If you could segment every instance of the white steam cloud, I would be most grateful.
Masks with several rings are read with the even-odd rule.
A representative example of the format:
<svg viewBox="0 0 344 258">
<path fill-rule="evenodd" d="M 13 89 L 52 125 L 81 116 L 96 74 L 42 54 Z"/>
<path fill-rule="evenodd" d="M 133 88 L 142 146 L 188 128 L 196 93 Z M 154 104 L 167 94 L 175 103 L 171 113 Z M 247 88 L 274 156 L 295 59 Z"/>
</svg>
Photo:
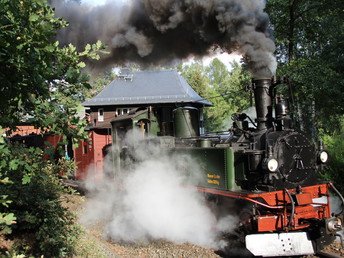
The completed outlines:
<svg viewBox="0 0 344 258">
<path fill-rule="evenodd" d="M 191 243 L 210 248 L 222 248 L 224 243 L 219 240 L 220 232 L 230 232 L 236 225 L 237 219 L 231 216 L 220 217 L 212 212 L 203 195 L 191 187 L 182 186 L 183 184 L 197 181 L 197 176 L 182 174 L 180 168 L 187 165 L 189 168 L 191 161 L 188 156 L 177 158 L 173 155 L 169 155 L 155 145 L 135 145 L 134 153 L 137 164 L 128 163 L 133 168 L 117 173 L 114 179 L 109 178 L 97 183 L 91 180 L 87 183 L 90 194 L 90 199 L 80 221 L 86 224 L 90 224 L 100 221 L 106 221 L 107 225 L 104 234 L 106 238 L 115 241 L 135 242 L 162 239 L 180 243 Z M 133 146 L 127 141 L 128 148 Z M 195 164 L 195 172 L 198 166 Z"/>
</svg>

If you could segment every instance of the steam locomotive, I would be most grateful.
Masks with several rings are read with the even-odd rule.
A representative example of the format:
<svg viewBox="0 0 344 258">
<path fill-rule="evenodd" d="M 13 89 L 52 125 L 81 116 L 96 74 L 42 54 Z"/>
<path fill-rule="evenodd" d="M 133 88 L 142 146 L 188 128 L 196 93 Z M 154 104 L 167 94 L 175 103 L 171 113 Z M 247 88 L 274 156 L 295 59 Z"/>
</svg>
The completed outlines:
<svg viewBox="0 0 344 258">
<path fill-rule="evenodd" d="M 174 128 L 173 135 L 157 137 L 152 139 L 175 155 L 188 155 L 199 164 L 198 174 L 201 179 L 197 185 L 191 186 L 206 194 L 213 207 L 218 213 L 239 214 L 240 222 L 236 230 L 228 237 L 237 243 L 243 243 L 248 251 L 255 256 L 284 256 L 313 254 L 333 241 L 343 228 L 343 212 L 337 214 L 331 213 L 330 200 L 331 193 L 338 195 L 344 205 L 344 200 L 342 196 L 331 182 L 322 182 L 319 178 L 319 172 L 328 160 L 328 155 L 321 142 L 316 147 L 305 134 L 293 128 L 292 120 L 289 115 L 287 101 L 277 91 L 280 80 L 268 78 L 260 78 L 252 80 L 251 88 L 254 94 L 257 118 L 255 122 L 245 114 L 232 114 L 233 126 L 226 132 L 199 135 L 199 111 L 191 107 L 181 107 L 173 110 Z M 151 110 L 142 110 L 132 114 L 132 127 L 139 126 L 144 132 L 160 121 Z M 119 167 L 124 166 L 128 151 L 117 146 L 117 153 L 114 157 L 114 165 Z M 113 143 L 118 142 L 118 133 L 113 126 Z M 184 167 L 185 171 L 192 168 Z"/>
</svg>

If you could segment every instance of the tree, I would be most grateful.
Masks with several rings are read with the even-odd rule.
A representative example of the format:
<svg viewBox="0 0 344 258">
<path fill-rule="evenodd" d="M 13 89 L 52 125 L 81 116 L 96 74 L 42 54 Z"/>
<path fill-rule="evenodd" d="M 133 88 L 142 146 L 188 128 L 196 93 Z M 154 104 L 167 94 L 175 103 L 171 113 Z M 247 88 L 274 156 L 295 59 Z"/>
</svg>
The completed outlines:
<svg viewBox="0 0 344 258">
<path fill-rule="evenodd" d="M 216 58 L 205 68 L 201 62 L 197 62 L 181 67 L 182 75 L 190 85 L 199 95 L 212 103 L 213 107 L 205 108 L 204 113 L 205 129 L 207 132 L 227 129 L 230 125 L 226 122 L 232 113 L 241 112 L 249 107 L 249 93 L 245 91 L 245 86 L 249 83 L 250 77 L 239 64 L 234 62 L 232 65 L 234 69 L 229 72 L 227 68 L 219 59 Z"/>
<path fill-rule="evenodd" d="M 294 108 L 294 115 L 297 119 L 299 128 L 306 131 L 314 140 L 323 139 L 330 153 L 329 167 L 325 172 L 325 177 L 338 183 L 343 191 L 344 183 L 341 176 L 343 163 L 343 132 L 344 94 L 344 56 L 343 52 L 344 32 L 344 21 L 343 16 L 344 2 L 339 0 L 329 1 L 318 0 L 312 1 L 301 0 L 297 1 L 293 0 L 286 1 L 276 0 L 268 0 L 267 9 L 275 30 L 277 53 L 279 64 L 278 74 L 289 75 L 296 102 Z"/>
<path fill-rule="evenodd" d="M 44 0 L 24 0 L 20 1 L 0 0 L 0 130 L 2 134 L 5 128 L 15 129 L 16 125 L 27 121 L 46 132 L 62 134 L 66 137 L 85 138 L 84 124 L 76 114 L 78 105 L 82 99 L 81 92 L 85 87 L 89 89 L 88 76 L 81 71 L 86 65 L 80 58 L 99 58 L 97 52 L 104 48 L 101 42 L 86 46 L 84 52 L 78 52 L 75 47 L 71 45 L 62 47 L 53 39 L 57 30 L 65 26 L 65 22 L 59 18 L 55 18 L 53 9 L 46 5 Z M 71 255 L 73 250 L 72 245 L 76 241 L 75 228 L 73 224 L 73 218 L 60 203 L 61 192 L 64 188 L 53 173 L 56 165 L 43 159 L 43 151 L 38 148 L 27 148 L 11 144 L 1 135 L 0 140 L 0 229 L 1 233 L 12 233 L 19 234 L 24 232 L 31 234 L 29 238 L 33 244 L 31 254 L 35 256 L 52 256 L 57 257 Z"/>
<path fill-rule="evenodd" d="M 230 113 L 241 112 L 248 108 L 249 102 L 249 94 L 246 90 L 246 86 L 250 83 L 251 76 L 241 65 L 234 61 L 230 63 L 232 67 L 229 72 L 227 68 L 219 59 L 215 58 L 208 66 L 206 69 L 209 80 L 211 84 L 216 90 L 226 101 L 230 106 Z"/>
<path fill-rule="evenodd" d="M 209 80 L 210 84 L 215 88 L 222 94 L 226 94 L 228 86 L 228 81 L 230 74 L 226 67 L 218 58 L 214 58 L 206 69 L 206 73 Z"/>
<path fill-rule="evenodd" d="M 110 83 L 118 76 L 110 70 L 108 71 L 106 71 L 99 74 L 90 80 L 90 88 L 84 88 L 82 95 L 83 102 L 84 100 L 92 98 L 98 94 Z"/>
<path fill-rule="evenodd" d="M 89 87 L 87 75 L 82 73 L 82 69 L 86 64 L 80 61 L 81 57 L 99 58 L 96 52 L 104 46 L 99 42 L 92 46 L 88 45 L 84 52 L 78 53 L 73 45 L 61 47 L 57 41 L 52 40 L 57 30 L 65 26 L 65 22 L 59 18 L 54 18 L 54 11 L 41 0 L 24 1 L 16 2 L 5 0 L 1 0 L 0 37 L 0 78 L 1 82 L 0 93 L 0 125 L 4 128 L 8 127 L 12 129 L 30 116 L 30 122 L 43 129 L 70 134 L 78 135 L 78 131 L 72 126 L 77 126 L 80 121 L 75 117 L 75 101 L 81 98 L 79 91 L 85 87 Z"/>
<path fill-rule="evenodd" d="M 338 0 L 332 1 L 305 1 L 307 0 L 297 1 L 291 0 L 289 1 L 271 0 L 267 2 L 267 10 L 270 15 L 271 20 L 275 30 L 277 50 L 277 56 L 279 63 L 278 74 L 289 75 L 292 82 L 292 88 L 295 94 L 296 106 L 294 115 L 298 118 L 299 127 L 309 132 L 313 137 L 317 136 L 318 128 L 323 128 L 328 132 L 339 126 L 339 115 L 343 113 L 344 109 L 344 103 L 340 100 L 344 98 L 343 72 L 342 74 L 344 57 L 341 45 L 344 36 L 344 24 L 342 16 L 343 5 L 343 1 Z"/>
<path fill-rule="evenodd" d="M 322 134 L 322 136 L 324 143 L 327 147 L 329 152 L 330 159 L 329 160 L 329 166 L 325 172 L 325 179 L 334 181 L 336 185 L 342 194 L 344 191 L 344 179 L 342 175 L 342 172 L 344 164 L 344 118 L 343 114 L 340 118 L 340 126 L 330 135 L 326 134 Z"/>
<path fill-rule="evenodd" d="M 225 110 L 225 103 L 220 103 L 216 100 L 218 93 L 209 83 L 209 78 L 207 77 L 206 70 L 201 61 L 197 61 L 189 65 L 179 67 L 181 70 L 182 75 L 191 87 L 203 98 L 208 100 L 213 103 L 214 107 L 208 107 L 203 110 L 204 114 L 204 120 L 205 122 L 204 126 L 206 131 L 211 131 L 221 126 L 223 117 L 223 110 Z"/>
<path fill-rule="evenodd" d="M 178 68 L 182 71 L 181 72 L 182 75 L 189 84 L 202 98 L 206 98 L 207 96 L 209 87 L 208 86 L 208 79 L 206 76 L 205 69 L 201 61 L 197 61 L 189 65 L 181 66 Z"/>
</svg>

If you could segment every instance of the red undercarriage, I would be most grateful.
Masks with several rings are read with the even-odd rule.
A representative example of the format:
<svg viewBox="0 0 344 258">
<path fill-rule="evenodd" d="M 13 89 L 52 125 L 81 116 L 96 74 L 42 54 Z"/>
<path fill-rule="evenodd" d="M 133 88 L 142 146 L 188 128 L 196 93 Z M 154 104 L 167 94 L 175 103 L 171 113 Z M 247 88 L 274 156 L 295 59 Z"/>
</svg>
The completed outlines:
<svg viewBox="0 0 344 258">
<path fill-rule="evenodd" d="M 310 226 L 310 220 L 320 220 L 331 216 L 330 210 L 329 191 L 329 183 L 305 187 L 301 189 L 287 189 L 278 191 L 253 194 L 254 193 L 243 193 L 213 189 L 211 188 L 197 187 L 198 191 L 214 194 L 227 197 L 246 200 L 253 203 L 257 206 L 258 210 L 264 210 L 253 218 L 256 220 L 258 232 L 277 231 L 286 231 L 297 230 L 306 228 Z M 322 197 L 326 200 L 318 204 L 316 199 Z M 251 223 L 253 221 L 247 221 L 247 223 Z M 258 209 L 260 208 L 266 207 L 264 209 Z"/>
</svg>

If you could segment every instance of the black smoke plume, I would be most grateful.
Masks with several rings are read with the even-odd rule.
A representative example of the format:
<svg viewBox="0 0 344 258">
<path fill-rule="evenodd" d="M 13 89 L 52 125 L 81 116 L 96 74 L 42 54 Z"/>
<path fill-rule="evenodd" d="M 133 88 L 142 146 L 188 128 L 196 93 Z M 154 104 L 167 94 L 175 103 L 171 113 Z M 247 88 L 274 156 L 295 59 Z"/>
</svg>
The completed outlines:
<svg viewBox="0 0 344 258">
<path fill-rule="evenodd" d="M 112 1 L 100 6 L 80 5 L 73 3 L 62 4 L 54 3 L 57 16 L 62 17 L 71 24 L 59 33 L 58 38 L 61 44 L 72 43 L 81 49 L 88 43 L 94 43 L 99 40 L 106 44 L 111 54 L 106 56 L 97 64 L 98 68 L 115 64 L 119 65 L 130 62 L 134 62 L 144 66 L 169 64 L 175 61 L 187 58 L 192 56 L 201 57 L 211 54 L 215 48 L 219 48 L 229 53 L 236 51 L 244 56 L 250 70 L 254 77 L 270 76 L 274 74 L 276 67 L 276 62 L 273 54 L 275 47 L 270 29 L 268 16 L 264 11 L 264 1 L 260 0 L 131 0 L 127 1 Z"/>
</svg>

